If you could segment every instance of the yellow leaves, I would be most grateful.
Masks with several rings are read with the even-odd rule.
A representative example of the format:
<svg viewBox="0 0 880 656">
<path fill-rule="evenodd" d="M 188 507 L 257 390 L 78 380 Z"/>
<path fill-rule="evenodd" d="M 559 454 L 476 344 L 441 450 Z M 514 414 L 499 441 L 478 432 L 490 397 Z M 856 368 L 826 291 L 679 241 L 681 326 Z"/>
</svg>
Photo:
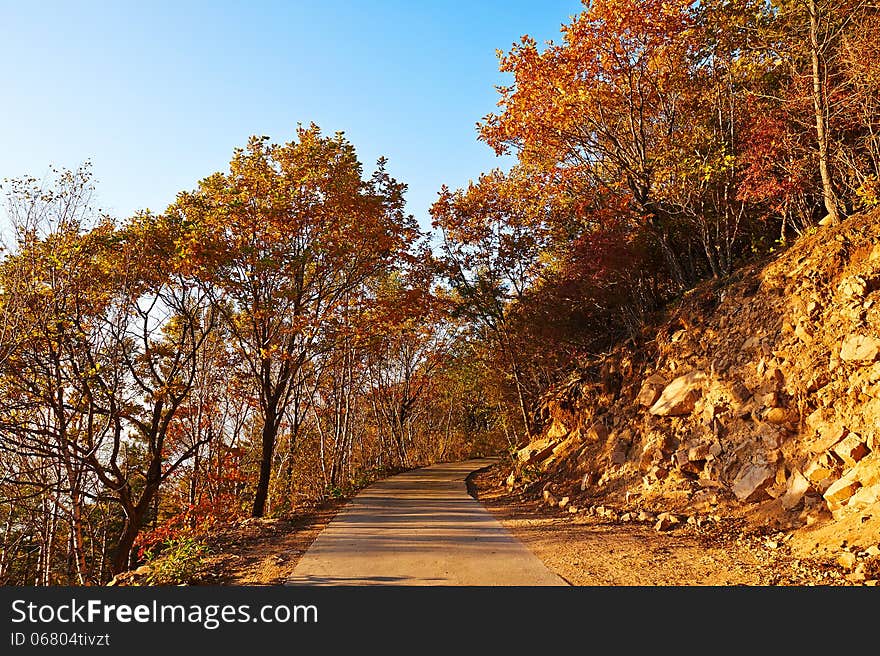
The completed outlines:
<svg viewBox="0 0 880 656">
<path fill-rule="evenodd" d="M 856 189 L 856 195 L 864 208 L 871 208 L 880 205 L 880 180 L 876 174 L 865 176 L 864 182 Z"/>
</svg>

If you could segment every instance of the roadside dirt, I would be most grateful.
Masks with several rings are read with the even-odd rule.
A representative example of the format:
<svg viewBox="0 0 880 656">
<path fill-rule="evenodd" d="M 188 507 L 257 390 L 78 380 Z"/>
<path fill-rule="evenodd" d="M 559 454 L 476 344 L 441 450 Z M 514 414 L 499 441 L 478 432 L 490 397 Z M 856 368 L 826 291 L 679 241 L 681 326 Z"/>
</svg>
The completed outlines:
<svg viewBox="0 0 880 656">
<path fill-rule="evenodd" d="M 806 558 L 798 547 L 805 540 L 785 531 L 756 531 L 737 516 L 722 517 L 701 526 L 684 522 L 667 531 L 656 531 L 654 521 L 617 521 L 586 512 L 573 513 L 544 505 L 539 500 L 508 494 L 501 470 L 496 467 L 473 473 L 468 481 L 472 494 L 549 567 L 571 584 L 578 586 L 840 586 L 856 584 L 847 570 L 839 565 L 832 549 L 819 549 Z M 838 535 L 825 534 L 820 537 L 824 546 L 836 542 Z"/>
<path fill-rule="evenodd" d="M 167 566 L 178 574 L 170 580 L 155 581 L 156 567 L 164 562 L 168 566 L 167 559 L 163 554 L 154 562 L 116 576 L 108 585 L 116 586 L 190 585 L 272 586 L 285 584 L 299 560 L 315 539 L 347 502 L 349 498 L 338 498 L 299 508 L 289 516 L 276 518 L 246 518 L 212 530 L 196 532 L 190 536 L 207 551 L 184 576 L 182 570 Z"/>
<path fill-rule="evenodd" d="M 265 519 L 250 518 L 213 536 L 207 542 L 212 554 L 205 559 L 199 584 L 255 586 L 283 585 L 289 578 L 298 561 L 319 534 L 346 503 L 348 499 L 338 499 L 326 502 L 311 509 L 301 510 L 291 517 L 280 519 L 273 518 Z"/>
</svg>

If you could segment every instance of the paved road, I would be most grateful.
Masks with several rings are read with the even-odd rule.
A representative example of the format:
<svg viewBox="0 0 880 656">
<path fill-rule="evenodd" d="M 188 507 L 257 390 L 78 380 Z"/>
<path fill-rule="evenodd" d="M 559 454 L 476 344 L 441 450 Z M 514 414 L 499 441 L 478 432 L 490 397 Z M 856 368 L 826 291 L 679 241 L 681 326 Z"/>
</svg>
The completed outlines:
<svg viewBox="0 0 880 656">
<path fill-rule="evenodd" d="M 398 475 L 372 485 L 357 495 L 322 532 L 300 560 L 287 585 L 534 586 L 566 586 L 566 582 L 552 572 L 467 492 L 465 480 L 468 474 L 493 463 L 491 459 L 477 459 L 456 463 L 444 463 Z"/>
</svg>

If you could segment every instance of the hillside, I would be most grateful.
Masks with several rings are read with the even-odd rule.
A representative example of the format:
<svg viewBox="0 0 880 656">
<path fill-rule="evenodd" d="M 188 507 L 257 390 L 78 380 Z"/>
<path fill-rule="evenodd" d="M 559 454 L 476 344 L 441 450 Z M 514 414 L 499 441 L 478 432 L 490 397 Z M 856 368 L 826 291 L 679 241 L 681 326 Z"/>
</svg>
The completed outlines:
<svg viewBox="0 0 880 656">
<path fill-rule="evenodd" d="M 846 583 L 873 582 L 880 572 L 880 226 L 880 210 L 848 217 L 840 226 L 819 226 L 782 252 L 739 270 L 727 280 L 708 281 L 690 292 L 642 332 L 640 338 L 621 344 L 546 394 L 541 408 L 544 430 L 538 438 L 477 481 L 481 497 L 513 506 L 580 523 L 588 517 L 610 524 L 644 523 L 656 532 L 698 531 L 703 534 L 751 536 L 795 562 L 834 563 Z M 503 489 L 493 489 L 492 481 L 503 481 Z"/>
</svg>

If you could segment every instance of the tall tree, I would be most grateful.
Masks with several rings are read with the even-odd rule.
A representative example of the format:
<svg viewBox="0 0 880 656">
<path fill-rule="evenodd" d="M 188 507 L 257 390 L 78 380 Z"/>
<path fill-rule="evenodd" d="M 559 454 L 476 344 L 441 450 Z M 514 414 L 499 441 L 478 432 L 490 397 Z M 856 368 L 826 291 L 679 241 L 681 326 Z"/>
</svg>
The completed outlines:
<svg viewBox="0 0 880 656">
<path fill-rule="evenodd" d="M 507 175 L 497 170 L 482 175 L 465 189 L 452 191 L 444 187 L 431 209 L 433 224 L 442 233 L 441 264 L 456 296 L 456 314 L 468 319 L 498 348 L 506 371 L 512 381 L 526 438 L 532 437 L 534 428 L 530 410 L 535 391 L 526 379 L 524 358 L 511 331 L 510 316 L 512 309 L 539 277 L 546 261 L 541 259 L 552 246 L 553 223 L 549 218 L 549 206 L 521 168 L 516 168 Z"/>
<path fill-rule="evenodd" d="M 322 338 L 322 326 L 339 311 L 348 293 L 404 255 L 418 232 L 414 220 L 404 213 L 404 186 L 388 176 L 383 159 L 371 177 L 365 180 L 354 148 L 341 133 L 325 137 L 316 125 L 298 128 L 296 140 L 283 144 L 272 144 L 267 137 L 252 137 L 246 148 L 236 149 L 228 173 L 216 173 L 201 181 L 194 193 L 182 193 L 169 211 L 188 229 L 187 247 L 196 272 L 218 291 L 217 301 L 259 398 L 261 454 L 259 476 L 254 493 L 252 515 L 261 517 L 265 511 L 278 433 L 302 370 L 318 349 L 331 347 Z"/>
</svg>

